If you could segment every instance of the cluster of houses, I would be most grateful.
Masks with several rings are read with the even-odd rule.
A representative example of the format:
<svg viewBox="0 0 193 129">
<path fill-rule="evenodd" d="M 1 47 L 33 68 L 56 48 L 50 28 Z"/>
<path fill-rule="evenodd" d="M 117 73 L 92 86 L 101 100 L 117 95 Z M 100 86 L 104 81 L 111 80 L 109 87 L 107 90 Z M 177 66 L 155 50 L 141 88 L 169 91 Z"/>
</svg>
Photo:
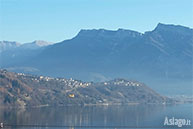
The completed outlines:
<svg viewBox="0 0 193 129">
<path fill-rule="evenodd" d="M 46 82 L 53 80 L 59 81 L 63 83 L 68 86 L 73 87 L 86 87 L 91 85 L 93 83 L 89 82 L 82 82 L 77 80 L 71 79 L 73 78 L 68 79 L 62 78 L 54 78 L 46 76 L 40 76 L 38 77 L 30 75 L 26 75 L 23 73 L 17 73 L 17 75 L 22 76 L 26 76 L 24 77 L 31 76 L 29 77 L 33 79 L 31 80 L 34 80 L 38 82 L 41 80 L 48 81 Z M 111 85 L 109 84 L 117 85 L 132 86 L 142 86 L 142 84 L 138 82 L 125 80 L 123 79 L 118 79 L 116 80 L 112 81 L 114 82 L 103 82 L 104 85 Z"/>
<path fill-rule="evenodd" d="M 115 85 L 129 86 L 142 86 L 142 84 L 138 82 L 133 81 L 129 81 L 121 79 L 117 80 L 115 80 L 111 82 L 104 82 L 104 85 L 112 85 L 110 84 Z"/>
<path fill-rule="evenodd" d="M 40 76 L 26 75 L 23 73 L 17 73 L 17 75 L 23 77 L 28 78 L 28 77 L 33 81 L 39 82 L 42 81 L 47 81 L 45 82 L 54 81 L 58 81 L 62 83 L 67 86 L 72 87 L 86 87 L 91 85 L 93 83 L 89 82 L 84 82 L 80 81 L 70 78 L 71 79 L 59 78 L 54 78 L 46 76 Z"/>
</svg>

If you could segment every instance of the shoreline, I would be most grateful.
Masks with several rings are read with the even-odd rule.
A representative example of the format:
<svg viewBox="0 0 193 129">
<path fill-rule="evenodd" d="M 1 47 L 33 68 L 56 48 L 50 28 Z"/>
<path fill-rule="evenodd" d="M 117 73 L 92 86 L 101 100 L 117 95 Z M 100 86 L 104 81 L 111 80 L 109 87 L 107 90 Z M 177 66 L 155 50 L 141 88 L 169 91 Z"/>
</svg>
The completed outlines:
<svg viewBox="0 0 193 129">
<path fill-rule="evenodd" d="M 161 106 L 168 105 L 176 105 L 189 104 L 193 104 L 193 103 L 185 103 L 179 102 L 177 103 L 165 103 L 167 104 L 159 103 L 109 103 L 93 104 L 75 104 L 59 105 L 47 105 L 49 104 L 44 105 L 30 106 L 0 106 L 0 109 L 23 109 L 32 108 L 36 108 L 51 107 L 64 107 L 79 106 L 86 106 L 84 107 L 89 106 L 129 106 L 144 105 L 163 105 Z"/>
</svg>

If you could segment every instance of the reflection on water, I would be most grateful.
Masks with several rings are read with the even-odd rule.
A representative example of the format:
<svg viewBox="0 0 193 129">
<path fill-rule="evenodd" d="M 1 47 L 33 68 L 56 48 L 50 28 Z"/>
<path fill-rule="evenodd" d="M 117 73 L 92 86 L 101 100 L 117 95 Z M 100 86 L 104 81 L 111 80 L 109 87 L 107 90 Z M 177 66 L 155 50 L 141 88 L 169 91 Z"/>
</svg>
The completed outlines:
<svg viewBox="0 0 193 129">
<path fill-rule="evenodd" d="M 0 122 L 3 122 L 8 125 L 36 125 L 59 126 L 111 126 L 109 127 L 116 126 L 154 126 L 158 127 L 159 126 L 163 126 L 165 116 L 172 117 L 189 119 L 192 121 L 192 104 L 187 104 L 185 105 L 168 106 L 162 105 L 147 105 L 117 106 L 80 106 L 58 107 L 46 107 L 38 108 L 16 109 L 10 109 L 0 108 Z"/>
</svg>

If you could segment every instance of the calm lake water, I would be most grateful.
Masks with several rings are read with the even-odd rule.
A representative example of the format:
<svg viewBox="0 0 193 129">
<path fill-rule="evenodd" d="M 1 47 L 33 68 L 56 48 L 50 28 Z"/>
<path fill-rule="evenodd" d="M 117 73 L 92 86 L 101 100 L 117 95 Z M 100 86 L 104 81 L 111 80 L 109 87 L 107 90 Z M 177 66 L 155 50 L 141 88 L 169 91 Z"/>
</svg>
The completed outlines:
<svg viewBox="0 0 193 129">
<path fill-rule="evenodd" d="M 11 129 L 19 128 L 24 129 L 56 129 L 63 128 L 72 129 L 79 128 L 83 129 L 96 128 L 111 128 L 116 129 L 114 128 L 145 127 L 151 128 L 165 127 L 164 124 L 165 117 L 172 118 L 172 117 L 191 120 L 193 123 L 193 104 L 183 104 L 181 105 L 147 105 L 113 106 L 79 106 L 57 107 L 46 107 L 38 108 L 16 109 L 10 109 L 0 108 L 0 122 L 4 122 L 6 128 Z M 177 128 L 175 125 L 171 127 Z"/>
</svg>

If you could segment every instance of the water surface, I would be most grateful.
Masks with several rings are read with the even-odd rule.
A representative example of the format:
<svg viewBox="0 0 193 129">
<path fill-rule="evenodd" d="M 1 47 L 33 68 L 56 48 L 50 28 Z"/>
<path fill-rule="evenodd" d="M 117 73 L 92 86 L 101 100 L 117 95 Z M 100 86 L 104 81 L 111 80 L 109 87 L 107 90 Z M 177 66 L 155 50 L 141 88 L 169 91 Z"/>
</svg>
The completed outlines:
<svg viewBox="0 0 193 129">
<path fill-rule="evenodd" d="M 189 119 L 193 122 L 192 108 L 192 104 L 183 104 L 181 105 L 124 105 L 126 106 L 121 105 L 115 106 L 116 105 L 108 106 L 77 106 L 55 107 L 29 108 L 23 109 L 14 109 L 0 108 L 0 122 L 3 122 L 6 126 L 6 128 L 19 129 L 19 128 L 26 129 L 42 128 L 43 129 L 72 128 L 87 128 L 85 129 L 92 128 L 113 128 L 146 127 L 152 127 L 156 128 L 161 127 L 165 127 L 164 124 L 165 117 L 171 118 L 172 117 L 184 119 Z M 173 127 L 176 128 L 178 127 Z"/>
</svg>

